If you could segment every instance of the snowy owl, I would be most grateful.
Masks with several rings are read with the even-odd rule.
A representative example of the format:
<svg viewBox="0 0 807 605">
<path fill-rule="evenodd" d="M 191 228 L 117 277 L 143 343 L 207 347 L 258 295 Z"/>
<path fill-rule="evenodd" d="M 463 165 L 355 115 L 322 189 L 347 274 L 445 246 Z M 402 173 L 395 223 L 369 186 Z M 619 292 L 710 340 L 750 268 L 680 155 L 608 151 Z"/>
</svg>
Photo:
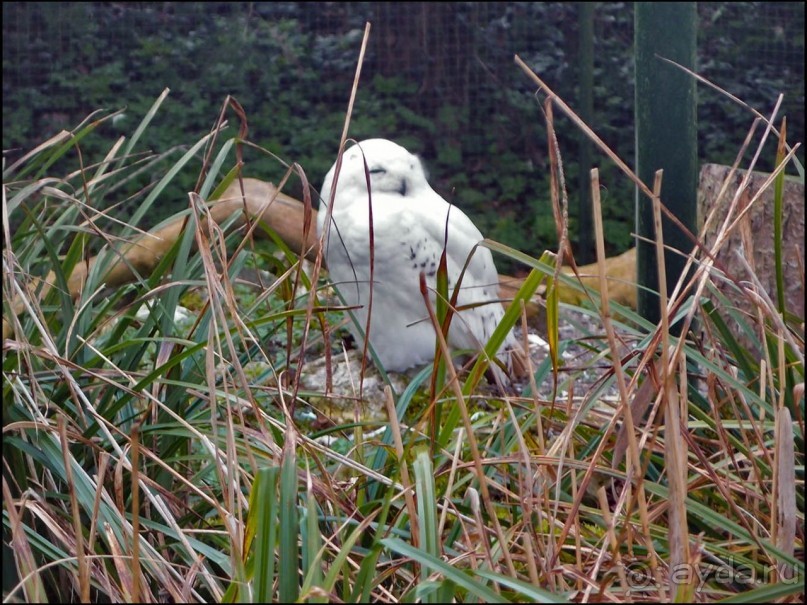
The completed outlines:
<svg viewBox="0 0 807 605">
<path fill-rule="evenodd" d="M 436 273 L 445 244 L 450 298 L 466 260 L 474 252 L 462 280 L 456 306 L 461 310 L 452 317 L 447 343 L 454 350 L 481 351 L 504 315 L 504 309 L 498 298 L 498 275 L 489 249 L 474 246 L 484 238 L 467 215 L 447 202 L 430 187 L 419 158 L 397 144 L 386 139 L 369 139 L 356 144 L 344 152 L 342 164 L 337 179 L 335 163 L 326 176 L 320 192 L 322 200 L 318 214 L 318 234 L 322 236 L 325 259 L 332 281 L 347 304 L 359 307 L 353 311 L 363 331 L 370 313 L 369 341 L 381 363 L 386 370 L 401 371 L 433 360 L 435 351 L 435 333 L 420 290 L 419 274 L 424 273 L 434 307 L 436 295 Z M 507 363 L 508 351 L 519 347 L 515 337 L 510 332 L 497 356 Z M 372 203 L 374 253 L 372 286 L 370 282 L 370 199 Z M 329 226 L 325 224 L 327 207 L 333 194 L 334 179 L 337 184 Z M 351 321 L 351 331 L 361 347 L 364 342 L 361 333 Z"/>
</svg>

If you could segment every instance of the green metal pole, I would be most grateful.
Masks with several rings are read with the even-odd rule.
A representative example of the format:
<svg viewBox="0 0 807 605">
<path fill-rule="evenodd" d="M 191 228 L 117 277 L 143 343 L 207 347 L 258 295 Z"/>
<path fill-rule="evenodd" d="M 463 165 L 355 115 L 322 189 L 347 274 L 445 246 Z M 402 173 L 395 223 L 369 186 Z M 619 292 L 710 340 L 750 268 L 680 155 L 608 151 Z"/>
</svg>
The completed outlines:
<svg viewBox="0 0 807 605">
<path fill-rule="evenodd" d="M 698 176 L 696 104 L 696 80 L 676 67 L 659 59 L 664 57 L 690 69 L 695 70 L 697 10 L 695 2 L 638 2 L 635 6 L 635 52 L 636 72 L 635 103 L 637 173 L 640 179 L 652 189 L 655 171 L 664 169 L 661 194 L 661 200 L 688 230 L 696 232 L 696 207 Z M 637 247 L 639 292 L 638 297 L 638 310 L 643 317 L 655 323 L 659 322 L 658 276 L 654 244 L 640 240 Z M 636 227 L 639 237 L 654 241 L 652 201 L 637 190 L 636 207 Z M 662 223 L 664 244 L 687 255 L 693 244 L 680 229 L 664 216 Z M 665 251 L 667 292 L 671 294 L 684 268 L 686 258 L 671 251 Z"/>
<path fill-rule="evenodd" d="M 592 142 L 584 133 L 580 132 L 579 163 L 580 174 L 579 181 L 579 213 L 578 230 L 579 244 L 577 248 L 576 261 L 581 264 L 587 264 L 595 260 L 594 232 L 592 215 L 590 171 L 592 166 Z M 593 126 L 593 38 L 594 2 L 580 2 L 579 8 L 579 115 L 588 124 Z"/>
</svg>

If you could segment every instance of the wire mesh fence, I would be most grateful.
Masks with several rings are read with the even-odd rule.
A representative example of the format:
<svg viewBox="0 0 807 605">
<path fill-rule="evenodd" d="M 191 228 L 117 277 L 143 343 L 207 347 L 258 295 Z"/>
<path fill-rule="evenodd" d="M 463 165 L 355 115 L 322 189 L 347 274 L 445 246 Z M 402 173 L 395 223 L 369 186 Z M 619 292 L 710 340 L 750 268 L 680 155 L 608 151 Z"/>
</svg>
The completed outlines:
<svg viewBox="0 0 807 605">
<path fill-rule="evenodd" d="M 397 139 L 424 157 L 439 190 L 478 210 L 484 233 L 517 246 L 538 241 L 546 245 L 555 237 L 546 200 L 546 138 L 540 97 L 512 59 L 517 53 L 574 108 L 579 92 L 580 5 L 576 3 L 406 2 L 66 3 L 3 3 L 3 146 L 12 157 L 61 129 L 71 129 L 94 109 L 127 107 L 129 116 L 140 114 L 168 86 L 177 105 L 165 110 L 165 139 L 148 142 L 157 149 L 184 142 L 210 128 L 226 95 L 232 94 L 245 106 L 255 141 L 288 160 L 301 162 L 316 186 L 335 155 L 365 22 L 373 23 L 351 134 L 357 138 L 380 136 Z M 793 2 L 699 3 L 698 71 L 765 114 L 771 110 L 778 94 L 784 93 L 791 142 L 804 139 L 804 4 Z M 625 161 L 633 162 L 633 4 L 616 2 L 594 5 L 593 128 Z M 709 89 L 699 87 L 700 154 L 702 161 L 731 162 L 753 120 L 749 113 Z M 632 202 L 627 183 L 612 186 L 607 219 L 622 225 L 611 243 L 613 253 L 631 244 Z M 575 182 L 577 133 L 569 122 L 558 128 L 570 184 Z M 262 164 L 255 163 L 256 176 L 277 179 L 278 167 Z"/>
</svg>

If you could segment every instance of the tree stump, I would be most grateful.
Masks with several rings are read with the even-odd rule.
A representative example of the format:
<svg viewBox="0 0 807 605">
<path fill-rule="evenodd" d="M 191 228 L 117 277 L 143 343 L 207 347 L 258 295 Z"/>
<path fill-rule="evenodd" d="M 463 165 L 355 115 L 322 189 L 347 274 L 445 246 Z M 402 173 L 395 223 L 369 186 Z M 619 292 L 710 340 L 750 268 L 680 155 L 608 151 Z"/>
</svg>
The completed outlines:
<svg viewBox="0 0 807 605">
<path fill-rule="evenodd" d="M 776 272 L 774 248 L 774 188 L 772 182 L 753 204 L 715 255 L 719 265 L 729 274 L 741 281 L 750 281 L 751 277 L 739 256 L 746 259 L 771 300 L 776 303 Z M 804 185 L 794 178 L 786 177 L 783 192 L 783 210 L 782 217 L 785 308 L 800 318 L 804 318 L 804 281 L 805 207 Z M 721 226 L 730 211 L 732 202 L 746 173 L 738 170 L 731 178 L 725 194 L 718 200 L 719 192 L 729 177 L 730 167 L 716 164 L 706 164 L 701 168 L 698 201 L 698 223 L 702 226 L 709 215 L 714 214 L 709 226 L 702 230 L 703 243 L 710 249 L 714 247 Z M 745 189 L 740 192 L 737 206 L 731 217 L 732 222 L 752 202 L 769 177 L 767 173 L 753 172 Z M 739 309 L 748 309 L 748 301 L 727 285 L 718 284 L 720 289 Z"/>
</svg>

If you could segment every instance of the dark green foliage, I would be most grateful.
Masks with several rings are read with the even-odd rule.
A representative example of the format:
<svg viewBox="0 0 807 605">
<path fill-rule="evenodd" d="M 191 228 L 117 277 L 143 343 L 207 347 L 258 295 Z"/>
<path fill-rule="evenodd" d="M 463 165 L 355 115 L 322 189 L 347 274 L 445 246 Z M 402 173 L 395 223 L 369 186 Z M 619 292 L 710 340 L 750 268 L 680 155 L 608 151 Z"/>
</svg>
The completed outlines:
<svg viewBox="0 0 807 605">
<path fill-rule="evenodd" d="M 336 155 L 365 21 L 373 25 L 350 131 L 352 138 L 382 137 L 395 139 L 423 156 L 436 190 L 471 214 L 484 234 L 534 254 L 557 244 L 549 200 L 547 146 L 541 98 L 512 61 L 516 52 L 574 108 L 577 97 L 578 7 L 572 3 L 178 3 L 162 3 L 3 3 L 3 146 L 10 162 L 44 138 L 75 126 L 96 108 L 126 109 L 124 116 L 101 125 L 98 135 L 81 147 L 85 165 L 100 161 L 114 139 L 131 130 L 166 86 L 172 90 L 158 117 L 134 152 L 163 153 L 203 135 L 214 125 L 227 95 L 235 97 L 246 110 L 250 140 L 288 162 L 298 162 L 316 188 Z M 747 3 L 699 3 L 699 72 L 766 114 L 783 91 L 791 142 L 803 140 L 803 4 Z M 633 164 L 633 4 L 598 2 L 595 11 L 593 128 L 620 157 Z M 700 161 L 732 162 L 752 120 L 750 113 L 703 86 L 698 86 Z M 632 244 L 634 189 L 602 155 L 594 153 L 603 184 L 609 253 L 619 253 Z M 576 243 L 577 132 L 566 119 L 555 113 L 570 198 L 571 238 Z M 177 177 L 149 215 L 153 224 L 187 205 L 187 192 L 195 187 L 203 156 Z M 247 148 L 245 175 L 279 182 L 286 168 L 275 159 Z M 120 199 L 160 179 L 171 157 L 134 177 Z M 285 192 L 302 197 L 301 181 L 293 176 Z M 122 206 L 123 216 L 138 203 L 135 198 Z M 231 134 L 238 119 L 229 113 Z"/>
</svg>

